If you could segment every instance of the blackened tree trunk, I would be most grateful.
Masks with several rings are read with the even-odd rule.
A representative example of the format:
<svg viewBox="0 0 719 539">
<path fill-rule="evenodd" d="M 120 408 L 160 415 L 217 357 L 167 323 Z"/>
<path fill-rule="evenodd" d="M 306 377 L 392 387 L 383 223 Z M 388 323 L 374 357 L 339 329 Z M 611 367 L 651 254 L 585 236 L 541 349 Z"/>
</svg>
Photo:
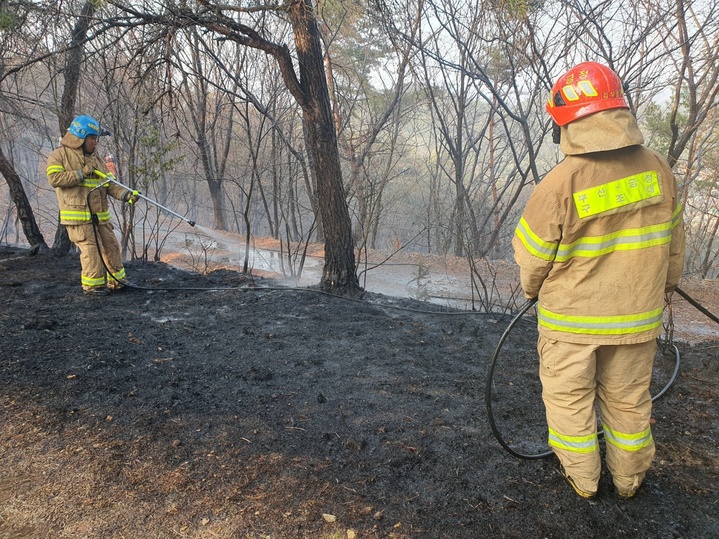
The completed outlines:
<svg viewBox="0 0 719 539">
<path fill-rule="evenodd" d="M 22 224 L 23 231 L 28 242 L 34 249 L 41 253 L 49 252 L 49 249 L 37 224 L 30 204 L 22 184 L 21 179 L 10 162 L 6 157 L 0 145 L 0 172 L 5 178 L 7 183 L 20 220 Z"/>
<path fill-rule="evenodd" d="M 325 261 L 320 288 L 327 291 L 341 290 L 348 295 L 356 296 L 362 293 L 355 271 L 355 256 L 350 217 L 343 184 L 336 130 L 333 119 L 319 31 L 311 0 L 305 0 L 289 5 L 289 18 L 293 28 L 299 68 L 299 76 L 303 97 L 301 104 L 308 148 L 315 166 L 317 182 L 317 197 L 325 235 Z"/>
</svg>

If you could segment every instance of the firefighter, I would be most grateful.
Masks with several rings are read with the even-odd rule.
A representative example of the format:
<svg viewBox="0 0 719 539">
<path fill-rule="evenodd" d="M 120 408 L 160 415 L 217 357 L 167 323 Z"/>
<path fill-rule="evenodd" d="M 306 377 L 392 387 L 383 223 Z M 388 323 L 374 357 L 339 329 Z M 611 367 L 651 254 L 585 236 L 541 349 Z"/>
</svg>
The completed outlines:
<svg viewBox="0 0 719 539">
<path fill-rule="evenodd" d="M 116 167 L 113 156 L 112 154 L 108 154 L 105 158 L 105 162 L 107 167 L 108 172 L 114 176 L 117 176 L 117 172 Z"/>
<path fill-rule="evenodd" d="M 59 147 L 51 153 L 48 159 L 46 172 L 49 183 L 56 190 L 60 211 L 60 223 L 66 226 L 69 238 L 80 250 L 82 290 L 87 295 L 101 295 L 110 290 L 119 290 L 124 287 L 126 274 L 122 262 L 119 244 L 110 221 L 110 214 L 107 195 L 128 203 L 136 202 L 139 194 L 112 183 L 99 187 L 103 181 L 94 173 L 95 169 L 108 174 L 105 162 L 96 152 L 99 136 L 110 134 L 101 128 L 99 122 L 90 116 L 80 115 L 73 120 Z M 101 256 L 105 259 L 106 269 Z"/>
<path fill-rule="evenodd" d="M 665 159 L 643 145 L 644 139 L 625 99 L 622 83 L 614 71 L 598 63 L 585 61 L 561 76 L 554 86 L 546 108 L 554 123 L 556 141 L 565 157 L 533 190 L 513 237 L 514 257 L 520 268 L 521 285 L 527 298 L 538 298 L 540 375 L 549 433 L 548 443 L 560 461 L 560 471 L 581 498 L 591 499 L 596 495 L 601 471 L 595 400 L 598 406 L 605 441 L 606 460 L 617 494 L 625 499 L 634 496 L 654 458 L 655 446 L 650 426 L 651 400 L 649 389 L 657 338 L 661 332 L 665 294 L 674 290 L 682 273 L 684 254 L 684 227 L 675 178 Z"/>
</svg>

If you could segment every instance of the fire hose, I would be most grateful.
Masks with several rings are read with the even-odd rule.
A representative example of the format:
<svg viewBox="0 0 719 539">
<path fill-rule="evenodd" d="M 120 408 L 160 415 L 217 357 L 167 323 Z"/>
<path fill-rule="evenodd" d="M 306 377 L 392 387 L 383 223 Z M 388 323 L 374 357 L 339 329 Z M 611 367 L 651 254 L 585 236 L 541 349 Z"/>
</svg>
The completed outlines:
<svg viewBox="0 0 719 539">
<path fill-rule="evenodd" d="M 548 457 L 554 454 L 552 450 L 534 454 L 523 453 L 511 447 L 502 436 L 496 424 L 492 407 L 492 389 L 494 373 L 499 355 L 506 340 L 513 329 L 521 319 L 537 302 L 536 298 L 527 301 L 519 310 L 511 321 L 499 340 L 490 362 L 485 391 L 485 403 L 492 432 L 501 446 L 512 455 L 521 459 L 534 460 Z M 652 397 L 652 402 L 664 395 L 677 378 L 680 366 L 680 354 L 676 345 L 672 344 L 675 352 L 675 365 L 671 378 L 661 391 Z M 692 305 L 715 322 L 719 323 L 719 318 L 699 304 L 684 291 L 678 287 L 674 290 Z M 603 434 L 600 429 L 597 435 Z"/>
</svg>

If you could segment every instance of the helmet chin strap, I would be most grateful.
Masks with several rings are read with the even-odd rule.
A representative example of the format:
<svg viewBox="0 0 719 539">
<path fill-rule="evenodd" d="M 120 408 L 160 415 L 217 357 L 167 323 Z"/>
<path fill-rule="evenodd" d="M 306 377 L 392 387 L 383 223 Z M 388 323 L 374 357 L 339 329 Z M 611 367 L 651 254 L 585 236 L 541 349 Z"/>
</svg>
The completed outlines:
<svg viewBox="0 0 719 539">
<path fill-rule="evenodd" d="M 554 144 L 560 144 L 561 136 L 561 129 L 559 125 L 555 122 L 553 122 L 552 125 L 552 140 Z"/>
</svg>

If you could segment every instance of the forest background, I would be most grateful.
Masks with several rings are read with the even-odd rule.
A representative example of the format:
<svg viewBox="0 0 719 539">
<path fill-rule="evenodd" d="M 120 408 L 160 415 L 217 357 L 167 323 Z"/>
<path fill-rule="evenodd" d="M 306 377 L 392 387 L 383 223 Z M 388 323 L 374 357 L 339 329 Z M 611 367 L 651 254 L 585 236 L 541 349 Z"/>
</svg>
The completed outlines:
<svg viewBox="0 0 719 539">
<path fill-rule="evenodd" d="M 585 60 L 601 61 L 619 73 L 648 145 L 667 157 L 681 186 L 687 232 L 686 276 L 715 279 L 719 273 L 719 150 L 717 103 L 719 99 L 719 3 L 701 0 L 580 1 L 464 0 L 282 1 L 275 3 L 154 0 L 131 1 L 11 0 L 0 3 L 0 171 L 7 181 L 0 189 L 0 242 L 30 245 L 40 251 L 65 252 L 71 248 L 59 219 L 55 197 L 45 178 L 45 161 L 76 114 L 92 115 L 114 134 L 101 141 L 100 152 L 113 155 L 120 181 L 193 221 L 213 229 L 241 234 L 248 248 L 255 237 L 274 237 L 283 250 L 283 273 L 296 277 L 301 273 L 309 242 L 324 242 L 325 265 L 321 284 L 329 290 L 357 293 L 357 271 L 370 250 L 405 251 L 464 258 L 478 292 L 492 279 L 490 262 L 511 259 L 511 235 L 531 188 L 563 157 L 549 136 L 551 127 L 544 105 L 554 80 L 572 65 Z M 179 221 L 157 206 L 140 204 L 137 208 L 114 206 L 124 257 L 158 261 Z"/>
</svg>

